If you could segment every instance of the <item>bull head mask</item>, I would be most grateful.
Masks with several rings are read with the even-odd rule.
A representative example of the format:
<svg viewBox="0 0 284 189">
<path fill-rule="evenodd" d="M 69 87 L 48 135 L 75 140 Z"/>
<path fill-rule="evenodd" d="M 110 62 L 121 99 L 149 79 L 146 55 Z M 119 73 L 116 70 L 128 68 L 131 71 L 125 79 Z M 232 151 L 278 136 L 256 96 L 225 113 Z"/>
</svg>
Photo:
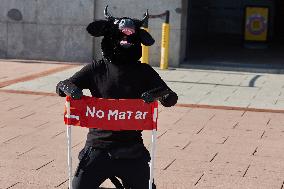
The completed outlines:
<svg viewBox="0 0 284 189">
<path fill-rule="evenodd" d="M 148 10 L 142 20 L 134 19 L 126 17 L 118 18 L 112 16 L 108 11 L 108 6 L 106 6 L 104 12 L 106 20 L 96 20 L 87 26 L 87 30 L 91 35 L 95 37 L 99 37 L 104 36 L 101 44 L 104 57 L 113 62 L 122 62 L 137 61 L 141 56 L 141 43 L 144 45 L 149 46 L 153 45 L 155 41 L 149 33 L 145 30 L 141 28 L 143 24 L 149 17 Z"/>
</svg>

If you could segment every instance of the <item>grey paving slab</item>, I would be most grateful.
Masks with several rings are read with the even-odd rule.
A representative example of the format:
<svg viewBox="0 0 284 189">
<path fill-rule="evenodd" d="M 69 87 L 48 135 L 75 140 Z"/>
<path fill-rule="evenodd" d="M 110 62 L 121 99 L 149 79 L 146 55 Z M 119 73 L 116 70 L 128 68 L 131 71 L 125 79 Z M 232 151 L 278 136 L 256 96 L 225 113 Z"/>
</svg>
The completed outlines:
<svg viewBox="0 0 284 189">
<path fill-rule="evenodd" d="M 222 84 L 227 85 L 237 86 L 241 86 L 242 83 L 246 78 L 248 76 L 244 75 L 237 75 L 235 74 L 234 76 L 230 75 L 228 75 L 222 80 Z"/>
<path fill-rule="evenodd" d="M 209 105 L 224 106 L 247 107 L 254 108 L 275 109 L 279 110 L 284 109 L 283 103 L 284 95 L 284 75 L 278 74 L 249 73 L 243 72 L 221 71 L 200 70 L 186 69 L 163 70 L 155 69 L 171 88 L 179 94 L 179 99 L 178 103 L 185 104 L 192 104 Z M 30 81 L 17 83 L 3 88 L 4 89 L 8 89 L 30 91 L 54 93 L 55 87 L 58 82 L 69 77 L 79 70 L 83 66 L 78 66 L 78 67 L 53 74 Z M 90 95 L 89 91 L 84 91 L 85 95 Z"/>
<path fill-rule="evenodd" d="M 6 87 L 3 89 L 12 89 L 17 90 L 18 88 L 21 90 L 33 91 L 40 92 L 55 92 L 55 87 L 58 82 L 67 78 L 71 76 L 81 68 L 79 67 L 74 67 L 76 68 L 69 69 L 62 72 L 57 73 L 49 75 L 44 77 L 38 78 L 34 80 L 26 82 L 20 82 Z"/>
</svg>

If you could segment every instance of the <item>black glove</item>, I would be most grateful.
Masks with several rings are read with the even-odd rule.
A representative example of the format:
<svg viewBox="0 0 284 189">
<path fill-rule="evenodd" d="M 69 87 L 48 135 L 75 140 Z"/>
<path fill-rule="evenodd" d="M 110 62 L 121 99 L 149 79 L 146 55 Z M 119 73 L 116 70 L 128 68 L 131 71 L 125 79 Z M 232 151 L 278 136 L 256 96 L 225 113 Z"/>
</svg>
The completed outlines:
<svg viewBox="0 0 284 189">
<path fill-rule="evenodd" d="M 74 99 L 80 99 L 83 95 L 83 93 L 81 89 L 79 88 L 74 84 L 67 80 L 65 81 L 61 81 L 57 84 L 56 88 L 56 92 L 59 96 L 63 97 L 67 95 L 68 96 L 72 97 Z"/>
<path fill-rule="evenodd" d="M 150 103 L 156 100 L 162 100 L 162 99 L 167 97 L 170 92 L 170 90 L 166 88 L 158 87 L 143 93 L 141 96 L 141 97 L 146 103 Z"/>
<path fill-rule="evenodd" d="M 59 82 L 56 87 L 56 92 L 60 97 L 64 97 L 67 95 L 60 89 L 59 84 Z"/>
<path fill-rule="evenodd" d="M 156 100 L 159 100 L 163 106 L 169 107 L 175 105 L 177 101 L 178 97 L 176 93 L 174 93 L 171 89 L 163 87 L 157 87 L 159 88 L 155 88 L 149 91 L 145 92 L 141 95 L 141 97 L 146 103 L 150 103 Z"/>
</svg>

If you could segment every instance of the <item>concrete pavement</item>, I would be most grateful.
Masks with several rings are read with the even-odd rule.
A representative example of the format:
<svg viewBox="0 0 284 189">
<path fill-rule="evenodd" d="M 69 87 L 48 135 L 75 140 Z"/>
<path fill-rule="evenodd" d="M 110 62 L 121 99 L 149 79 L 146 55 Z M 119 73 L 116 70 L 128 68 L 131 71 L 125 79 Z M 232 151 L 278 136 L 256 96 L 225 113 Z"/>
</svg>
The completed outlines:
<svg viewBox="0 0 284 189">
<path fill-rule="evenodd" d="M 284 155 L 283 148 L 284 118 L 283 114 L 284 90 L 284 75 L 194 70 L 178 69 L 165 71 L 156 70 L 179 95 L 179 105 L 171 108 L 160 108 L 156 163 L 155 170 L 155 180 L 159 189 L 219 188 L 224 189 L 282 189 L 284 185 Z M 1 117 L 0 126 L 0 189 L 67 188 L 66 141 L 66 134 L 62 116 L 64 103 L 64 99 L 54 95 L 55 83 L 73 74 L 81 66 L 57 68 L 65 65 L 35 63 L 31 64 L 13 63 L 14 67 L 8 62 L 0 62 L 0 87 L 4 82 L 9 84 L 0 88 L 0 113 Z M 73 150 L 74 168 L 77 163 L 77 153 L 84 144 L 86 129 L 73 128 Z M 149 147 L 150 137 L 150 132 L 144 132 L 143 136 L 145 144 Z M 103 186 L 110 188 L 111 184 L 107 181 Z M 25 69 L 30 69 L 24 75 Z"/>
<path fill-rule="evenodd" d="M 243 72 L 215 71 L 184 69 L 169 70 L 163 71 L 156 68 L 156 70 L 172 89 L 178 93 L 179 97 L 178 103 L 183 104 L 192 104 L 205 105 L 220 106 L 237 107 L 262 109 L 283 110 L 284 104 L 284 75 L 280 74 L 247 73 Z M 61 80 L 63 80 L 69 77 L 77 71 L 81 69 L 82 65 L 77 67 L 45 76 L 37 79 L 25 82 L 21 82 L 10 85 L 1 89 L 30 91 L 54 93 L 54 86 Z M 89 95 L 88 90 L 84 94 Z"/>
</svg>

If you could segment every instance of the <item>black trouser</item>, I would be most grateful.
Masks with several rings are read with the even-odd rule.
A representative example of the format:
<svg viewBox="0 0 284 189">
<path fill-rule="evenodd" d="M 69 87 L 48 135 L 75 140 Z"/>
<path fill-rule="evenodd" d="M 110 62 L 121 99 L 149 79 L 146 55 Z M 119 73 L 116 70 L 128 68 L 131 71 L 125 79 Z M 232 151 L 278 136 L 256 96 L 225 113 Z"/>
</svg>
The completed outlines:
<svg viewBox="0 0 284 189">
<path fill-rule="evenodd" d="M 97 150 L 89 147 L 82 150 L 79 155 L 80 162 L 75 174 L 72 185 L 74 189 L 96 189 L 107 179 L 114 176 L 118 177 L 132 189 L 147 189 L 149 185 L 149 167 L 148 163 L 150 159 L 149 158 L 149 154 L 148 152 L 138 158 L 134 159 L 116 159 L 112 158 L 107 151 Z"/>
</svg>

